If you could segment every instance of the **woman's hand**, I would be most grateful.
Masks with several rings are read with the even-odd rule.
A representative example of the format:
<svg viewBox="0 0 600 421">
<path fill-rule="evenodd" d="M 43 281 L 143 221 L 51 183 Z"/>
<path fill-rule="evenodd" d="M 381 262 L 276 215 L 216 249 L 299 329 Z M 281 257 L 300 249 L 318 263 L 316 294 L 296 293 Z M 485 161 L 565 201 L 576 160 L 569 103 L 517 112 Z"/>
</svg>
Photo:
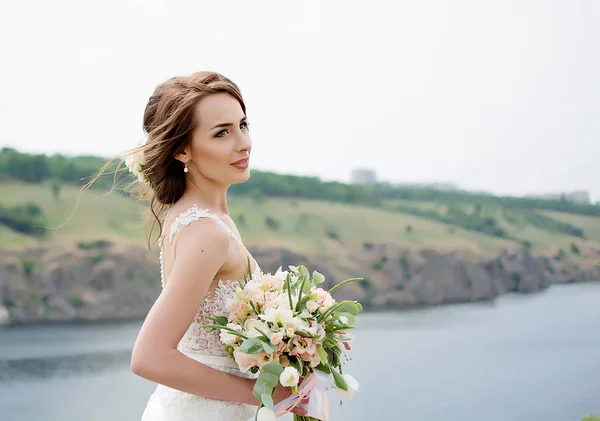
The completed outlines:
<svg viewBox="0 0 600 421">
<path fill-rule="evenodd" d="M 272 396 L 274 404 L 275 405 L 285 399 L 289 397 L 293 394 L 290 387 L 285 387 L 280 384 L 278 384 L 274 391 Z M 309 401 L 309 397 L 305 397 L 300 401 L 298 405 L 293 408 L 290 412 L 291 412 L 297 415 L 304 416 L 306 415 L 306 410 L 300 407 L 299 405 L 307 404 Z"/>
</svg>

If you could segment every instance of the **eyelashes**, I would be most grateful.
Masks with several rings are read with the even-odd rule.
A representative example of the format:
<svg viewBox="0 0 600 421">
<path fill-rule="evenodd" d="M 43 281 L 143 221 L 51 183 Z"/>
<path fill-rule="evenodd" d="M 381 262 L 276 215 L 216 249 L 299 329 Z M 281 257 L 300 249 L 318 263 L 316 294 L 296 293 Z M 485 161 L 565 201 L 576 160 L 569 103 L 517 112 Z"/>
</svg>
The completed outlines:
<svg viewBox="0 0 600 421">
<path fill-rule="evenodd" d="M 247 120 L 240 123 L 240 129 L 243 131 L 248 131 L 250 126 L 249 122 Z M 229 130 L 228 129 L 224 129 L 215 134 L 215 137 L 224 137 L 229 134 Z"/>
</svg>

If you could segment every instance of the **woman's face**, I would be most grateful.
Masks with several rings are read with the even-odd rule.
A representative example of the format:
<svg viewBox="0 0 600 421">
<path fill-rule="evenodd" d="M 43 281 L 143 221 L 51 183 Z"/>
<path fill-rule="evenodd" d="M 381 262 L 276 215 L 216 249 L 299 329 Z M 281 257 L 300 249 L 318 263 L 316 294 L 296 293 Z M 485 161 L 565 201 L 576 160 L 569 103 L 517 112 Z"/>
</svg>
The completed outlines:
<svg viewBox="0 0 600 421">
<path fill-rule="evenodd" d="M 189 176 L 202 179 L 207 179 L 217 184 L 228 185 L 244 182 L 249 178 L 249 158 L 252 144 L 249 134 L 249 129 L 246 117 L 238 101 L 233 97 L 225 93 L 221 93 L 208 96 L 199 101 L 195 108 L 197 125 L 192 134 L 192 139 L 181 160 L 188 165 Z"/>
</svg>

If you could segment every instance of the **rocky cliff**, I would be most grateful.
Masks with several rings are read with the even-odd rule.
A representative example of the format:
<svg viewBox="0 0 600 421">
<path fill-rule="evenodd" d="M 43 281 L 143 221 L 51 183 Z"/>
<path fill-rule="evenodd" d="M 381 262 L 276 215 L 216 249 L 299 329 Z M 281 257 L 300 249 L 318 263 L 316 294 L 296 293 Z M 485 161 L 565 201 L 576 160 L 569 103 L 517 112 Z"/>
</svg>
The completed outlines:
<svg viewBox="0 0 600 421">
<path fill-rule="evenodd" d="M 474 256 L 457 252 L 405 249 L 390 244 L 368 244 L 356 250 L 349 249 L 344 256 L 333 256 L 325 254 L 299 255 L 287 250 L 249 247 L 265 272 L 275 270 L 280 266 L 305 264 L 308 268 L 318 270 L 327 276 L 327 287 L 348 277 L 365 277 L 363 281 L 345 286 L 336 292 L 336 299 L 348 298 L 360 300 L 367 309 L 400 308 L 414 306 L 487 300 L 509 291 L 526 293 L 538 291 L 554 283 L 579 282 L 600 279 L 600 250 L 589 251 L 586 257 L 561 255 L 550 257 L 533 256 L 525 249 L 518 251 L 506 251 L 494 256 Z M 18 251 L 2 250 L 0 257 L 0 325 L 31 323 L 115 320 L 144 317 L 160 292 L 159 272 L 156 255 L 142 248 L 105 243 L 72 249 L 42 248 Z"/>
</svg>

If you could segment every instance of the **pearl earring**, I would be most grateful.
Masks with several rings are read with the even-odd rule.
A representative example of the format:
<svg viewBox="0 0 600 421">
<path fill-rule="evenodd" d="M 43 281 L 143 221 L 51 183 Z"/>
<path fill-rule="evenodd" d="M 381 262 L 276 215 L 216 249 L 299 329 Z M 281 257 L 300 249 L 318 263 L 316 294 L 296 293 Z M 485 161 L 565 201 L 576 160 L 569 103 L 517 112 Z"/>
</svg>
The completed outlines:
<svg viewBox="0 0 600 421">
<path fill-rule="evenodd" d="M 188 173 L 188 169 L 187 164 L 185 164 L 184 169 L 184 173 Z"/>
</svg>

